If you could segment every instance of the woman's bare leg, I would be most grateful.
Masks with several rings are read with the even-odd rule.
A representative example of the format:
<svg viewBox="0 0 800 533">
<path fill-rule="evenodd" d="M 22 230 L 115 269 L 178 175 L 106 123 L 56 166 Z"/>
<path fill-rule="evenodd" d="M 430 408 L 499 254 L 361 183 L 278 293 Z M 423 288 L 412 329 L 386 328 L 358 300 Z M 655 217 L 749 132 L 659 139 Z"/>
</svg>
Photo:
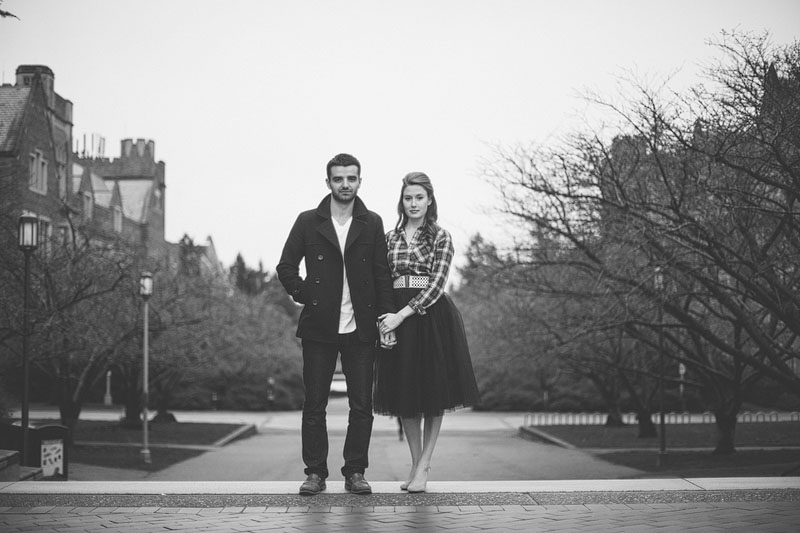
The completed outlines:
<svg viewBox="0 0 800 533">
<path fill-rule="evenodd" d="M 409 492 L 424 492 L 427 484 L 428 473 L 430 469 L 430 465 L 437 440 L 440 432 L 443 415 L 431 417 L 425 417 L 424 428 L 424 435 L 422 445 L 422 452 L 416 465 L 416 469 L 408 486 Z"/>
<path fill-rule="evenodd" d="M 411 455 L 412 461 L 411 468 L 407 480 L 401 484 L 401 489 L 405 491 L 415 474 L 423 452 L 422 429 L 421 425 L 422 417 L 401 417 L 402 424 Z"/>
</svg>

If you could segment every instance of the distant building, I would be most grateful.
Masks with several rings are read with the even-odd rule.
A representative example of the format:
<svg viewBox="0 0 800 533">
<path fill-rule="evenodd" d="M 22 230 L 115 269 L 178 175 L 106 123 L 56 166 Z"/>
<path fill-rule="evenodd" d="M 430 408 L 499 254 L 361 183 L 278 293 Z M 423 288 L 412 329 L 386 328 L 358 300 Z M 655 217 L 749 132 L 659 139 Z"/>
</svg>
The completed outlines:
<svg viewBox="0 0 800 533">
<path fill-rule="evenodd" d="M 155 159 L 155 145 L 153 141 L 125 139 L 121 141 L 121 157 L 115 159 L 83 157 L 76 154 L 73 166 L 72 192 L 80 199 L 80 212 L 83 225 L 94 234 L 110 239 L 117 238 L 142 249 L 147 257 L 164 260 L 169 254 L 169 245 L 165 238 L 165 163 Z"/>
<path fill-rule="evenodd" d="M 35 215 L 40 221 L 40 248 L 45 250 L 54 244 L 64 244 L 76 238 L 85 238 L 95 242 L 131 248 L 147 262 L 181 272 L 224 276 L 225 270 L 218 260 L 211 237 L 203 246 L 195 246 L 187 235 L 178 243 L 167 243 L 165 236 L 165 162 L 155 160 L 155 141 L 142 139 L 121 140 L 120 157 L 112 159 L 104 157 L 104 141 L 92 139 L 92 149 L 87 151 L 85 141 L 82 153 L 73 153 L 72 103 L 55 92 L 53 71 L 44 65 L 22 65 L 16 69 L 16 83 L 0 85 L 0 224 L 6 228 L 15 228 L 18 217 L 23 214 Z"/>
<path fill-rule="evenodd" d="M 72 103 L 54 92 L 54 74 L 48 67 L 39 65 L 21 65 L 16 72 L 16 83 L 0 85 L 0 199 L 0 211 L 9 227 L 15 227 L 17 218 L 23 213 L 35 214 L 39 218 L 41 243 L 46 247 L 54 236 L 65 238 L 69 230 L 69 210 L 72 200 L 69 187 L 71 173 L 72 119 Z"/>
</svg>

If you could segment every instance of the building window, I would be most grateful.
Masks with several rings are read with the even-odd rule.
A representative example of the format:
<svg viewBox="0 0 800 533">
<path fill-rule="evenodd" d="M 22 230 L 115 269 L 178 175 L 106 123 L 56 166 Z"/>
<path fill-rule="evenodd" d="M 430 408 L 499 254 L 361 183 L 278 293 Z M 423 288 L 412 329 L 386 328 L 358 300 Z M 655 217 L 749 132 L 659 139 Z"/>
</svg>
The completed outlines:
<svg viewBox="0 0 800 533">
<path fill-rule="evenodd" d="M 58 229 L 58 236 L 60 244 L 64 246 L 68 245 L 71 241 L 71 233 L 69 225 L 60 225 Z"/>
<path fill-rule="evenodd" d="M 88 221 L 92 219 L 93 215 L 93 198 L 92 193 L 87 191 L 83 193 L 83 219 Z"/>
<path fill-rule="evenodd" d="M 43 194 L 47 194 L 47 175 L 48 163 L 40 150 L 36 150 L 35 153 L 29 154 L 29 186 L 30 190 Z"/>
<path fill-rule="evenodd" d="M 62 164 L 58 164 L 58 182 L 59 198 L 65 201 L 67 194 L 67 182 L 66 167 Z"/>
<path fill-rule="evenodd" d="M 122 209 L 118 206 L 114 206 L 113 211 L 113 223 L 114 231 L 121 234 L 122 228 Z"/>
<path fill-rule="evenodd" d="M 39 228 L 39 249 L 43 255 L 49 255 L 51 251 L 52 229 L 52 225 L 50 220 L 45 218 L 40 217 L 38 218 Z"/>
</svg>

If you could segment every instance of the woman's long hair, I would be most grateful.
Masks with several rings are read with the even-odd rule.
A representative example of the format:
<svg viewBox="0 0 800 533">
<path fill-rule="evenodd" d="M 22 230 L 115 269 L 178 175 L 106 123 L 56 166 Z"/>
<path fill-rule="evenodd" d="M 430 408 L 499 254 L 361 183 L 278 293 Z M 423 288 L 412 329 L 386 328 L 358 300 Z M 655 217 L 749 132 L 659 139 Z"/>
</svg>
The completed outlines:
<svg viewBox="0 0 800 533">
<path fill-rule="evenodd" d="M 438 227 L 437 223 L 438 217 L 438 209 L 433 187 L 431 180 L 424 172 L 410 172 L 403 178 L 402 183 L 400 197 L 398 203 L 397 210 L 399 218 L 395 228 L 398 232 L 407 223 L 407 216 L 404 211 L 403 198 L 406 187 L 413 185 L 419 185 L 425 190 L 431 202 L 427 209 L 423 226 L 423 233 L 431 238 L 435 237 Z"/>
</svg>

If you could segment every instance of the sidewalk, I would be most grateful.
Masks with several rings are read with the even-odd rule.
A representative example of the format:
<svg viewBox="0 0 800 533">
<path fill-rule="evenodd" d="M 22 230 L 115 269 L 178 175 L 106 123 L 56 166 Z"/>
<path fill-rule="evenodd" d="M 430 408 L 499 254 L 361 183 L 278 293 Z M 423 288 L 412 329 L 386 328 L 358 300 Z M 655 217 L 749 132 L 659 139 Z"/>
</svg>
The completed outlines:
<svg viewBox="0 0 800 533">
<path fill-rule="evenodd" d="M 374 493 L 368 497 L 346 494 L 341 482 L 332 482 L 325 493 L 311 498 L 296 495 L 297 482 L 21 482 L 0 484 L 0 530 L 5 532 L 28 531 L 171 531 L 175 529 L 217 531 L 459 531 L 670 531 L 796 531 L 800 518 L 800 477 L 782 478 L 737 478 L 541 481 L 430 482 L 426 494 L 403 494 L 396 482 L 372 482 Z"/>
<path fill-rule="evenodd" d="M 396 420 L 377 416 L 372 437 L 376 458 L 369 471 L 374 494 L 359 497 L 345 492 L 341 477 L 330 477 L 327 492 L 311 498 L 298 496 L 299 412 L 240 413 L 230 412 L 175 412 L 180 421 L 220 421 L 255 425 L 260 433 L 155 473 L 107 469 L 84 473 L 83 481 L 75 463 L 68 482 L 0 482 L 0 532 L 32 531 L 251 531 L 570 531 L 574 532 L 623 531 L 797 531 L 800 520 L 800 477 L 641 479 L 643 472 L 626 472 L 585 452 L 529 441 L 508 437 L 517 434 L 525 416 L 521 413 L 479 413 L 464 411 L 448 415 L 435 472 L 425 494 L 408 494 L 399 490 L 399 480 L 407 473 L 407 448 L 396 439 Z M 347 418 L 341 402 L 333 402 L 328 415 L 329 427 L 344 428 Z M 90 409 L 81 418 L 118 419 L 119 410 Z M 331 450 L 341 449 L 342 432 L 331 431 Z M 476 461 L 475 450 L 491 447 L 493 455 Z M 267 470 L 263 458 L 265 450 L 276 457 Z M 499 477 L 502 463 L 516 465 Z M 536 461 L 522 462 L 519 453 Z"/>
</svg>

